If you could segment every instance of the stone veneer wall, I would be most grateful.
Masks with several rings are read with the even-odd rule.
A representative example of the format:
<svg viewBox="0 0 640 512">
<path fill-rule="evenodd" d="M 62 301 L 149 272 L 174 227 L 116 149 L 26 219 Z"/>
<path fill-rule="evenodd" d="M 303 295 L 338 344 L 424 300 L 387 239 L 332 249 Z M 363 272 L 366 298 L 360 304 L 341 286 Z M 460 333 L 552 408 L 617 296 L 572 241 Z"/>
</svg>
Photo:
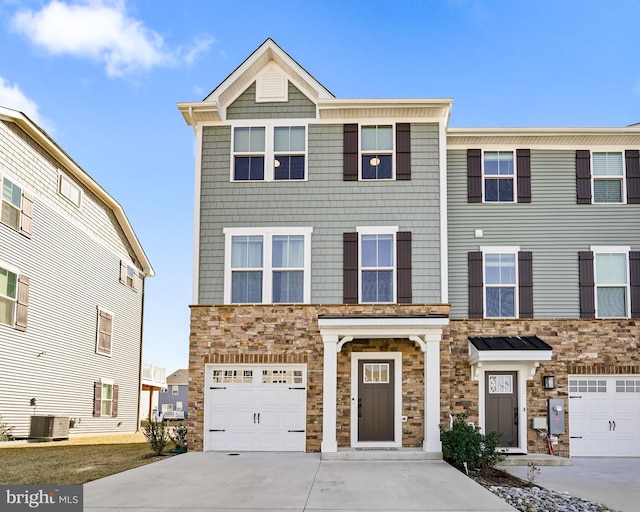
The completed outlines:
<svg viewBox="0 0 640 512">
<path fill-rule="evenodd" d="M 548 453 L 546 440 L 530 427 L 532 417 L 547 417 L 547 398 L 563 398 L 567 406 L 566 433 L 559 436 L 559 445 L 553 449 L 558 456 L 569 456 L 569 429 L 570 406 L 568 398 L 568 376 L 576 374 L 587 375 L 616 374 L 640 374 L 640 329 L 635 319 L 587 320 L 575 319 L 531 320 L 451 320 L 449 328 L 452 363 L 449 373 L 451 388 L 449 396 L 441 395 L 449 403 L 443 407 L 443 411 L 448 409 L 454 415 L 463 411 L 469 412 L 471 421 L 478 421 L 478 381 L 471 381 L 471 370 L 468 360 L 468 336 L 513 336 L 536 335 L 552 346 L 552 361 L 542 362 L 533 379 L 527 382 L 528 451 L 532 453 Z M 542 380 L 543 375 L 554 375 L 556 379 L 556 390 L 543 390 Z M 444 367 L 442 373 L 443 382 L 446 377 Z"/>
<path fill-rule="evenodd" d="M 204 435 L 204 392 L 205 365 L 213 363 L 233 364 L 278 363 L 307 363 L 307 452 L 319 452 L 322 437 L 323 345 L 317 321 L 318 315 L 404 315 L 449 314 L 449 305 L 412 305 L 249 305 L 227 306 L 203 305 L 191 306 L 189 381 L 189 396 L 188 443 L 191 450 L 202 451 Z M 424 435 L 423 417 L 424 413 L 423 370 L 424 356 L 409 340 L 357 340 L 345 345 L 338 359 L 338 423 L 342 429 L 338 432 L 339 446 L 350 446 L 350 352 L 354 350 L 380 350 L 401 351 L 403 356 L 404 413 L 411 419 L 403 425 L 403 446 L 420 446 Z M 448 356 L 448 342 L 441 345 L 442 358 Z M 443 389 L 441 396 L 448 394 L 448 389 Z"/>
</svg>

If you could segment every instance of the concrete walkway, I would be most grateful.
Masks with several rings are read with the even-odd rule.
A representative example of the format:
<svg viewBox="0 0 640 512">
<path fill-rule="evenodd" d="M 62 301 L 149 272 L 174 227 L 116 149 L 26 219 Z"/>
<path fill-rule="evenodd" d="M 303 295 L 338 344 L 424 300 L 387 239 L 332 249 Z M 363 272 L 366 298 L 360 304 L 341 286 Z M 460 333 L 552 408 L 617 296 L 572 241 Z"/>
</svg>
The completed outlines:
<svg viewBox="0 0 640 512">
<path fill-rule="evenodd" d="M 540 472 L 534 483 L 543 487 L 554 490 L 567 492 L 573 496 L 597 503 L 603 504 L 620 512 L 635 512 L 640 510 L 640 458 L 595 458 L 573 457 L 571 466 L 539 466 Z M 507 466 L 502 469 L 519 478 L 526 480 L 528 468 L 524 467 Z"/>
<path fill-rule="evenodd" d="M 343 461 L 321 460 L 319 454 L 291 453 L 244 453 L 234 456 L 221 453 L 185 453 L 184 454 L 84 484 L 84 512 L 141 511 L 175 512 L 268 511 L 275 512 L 320 511 L 390 511 L 495 512 L 516 510 L 443 461 Z"/>
</svg>

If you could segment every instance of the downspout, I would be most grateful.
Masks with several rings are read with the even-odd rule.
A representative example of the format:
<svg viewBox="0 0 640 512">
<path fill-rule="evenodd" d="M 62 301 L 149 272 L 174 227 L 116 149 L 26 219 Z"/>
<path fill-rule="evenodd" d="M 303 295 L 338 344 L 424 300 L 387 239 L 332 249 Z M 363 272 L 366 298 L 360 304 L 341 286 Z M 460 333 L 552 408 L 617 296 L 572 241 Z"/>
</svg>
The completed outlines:
<svg viewBox="0 0 640 512">
<path fill-rule="evenodd" d="M 139 376 L 138 380 L 139 384 L 139 390 L 137 403 L 136 416 L 137 419 L 136 424 L 136 433 L 139 432 L 141 419 L 140 416 L 140 407 L 142 388 L 142 375 L 143 353 L 143 336 L 144 314 L 145 285 L 145 276 L 142 274 L 141 299 L 140 331 L 139 360 L 138 368 Z M 150 391 L 150 401 L 152 392 Z"/>
</svg>

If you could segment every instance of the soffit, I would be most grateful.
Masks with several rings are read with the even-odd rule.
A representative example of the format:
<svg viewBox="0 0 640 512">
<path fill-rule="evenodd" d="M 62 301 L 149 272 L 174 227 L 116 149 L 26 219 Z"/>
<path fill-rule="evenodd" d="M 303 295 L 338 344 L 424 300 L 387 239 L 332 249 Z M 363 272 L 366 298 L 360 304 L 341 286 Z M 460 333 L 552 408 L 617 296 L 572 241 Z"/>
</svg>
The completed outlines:
<svg viewBox="0 0 640 512">
<path fill-rule="evenodd" d="M 492 145 L 538 147 L 556 147 L 621 146 L 640 146 L 640 126 L 635 126 L 618 128 L 506 128 L 484 129 L 468 129 L 450 128 L 447 133 L 447 149 L 467 148 L 473 146 L 487 146 Z"/>
</svg>

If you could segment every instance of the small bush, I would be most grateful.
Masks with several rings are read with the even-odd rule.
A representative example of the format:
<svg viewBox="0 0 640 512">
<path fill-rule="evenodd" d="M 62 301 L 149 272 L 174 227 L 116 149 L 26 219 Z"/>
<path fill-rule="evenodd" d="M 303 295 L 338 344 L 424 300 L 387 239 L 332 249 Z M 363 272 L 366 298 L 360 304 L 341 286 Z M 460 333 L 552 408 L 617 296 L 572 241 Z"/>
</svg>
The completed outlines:
<svg viewBox="0 0 640 512">
<path fill-rule="evenodd" d="M 13 426 L 9 426 L 1 420 L 1 415 L 0 417 L 0 442 L 3 441 L 8 441 L 12 439 L 12 437 L 11 433 L 14 427 Z"/>
<path fill-rule="evenodd" d="M 452 465 L 462 471 L 488 471 L 505 458 L 504 454 L 497 450 L 501 435 L 496 432 L 492 432 L 486 435 L 481 434 L 479 427 L 468 423 L 468 413 L 464 412 L 456 415 L 451 429 L 447 430 L 441 425 L 441 439 L 443 446 L 443 458 Z"/>
<path fill-rule="evenodd" d="M 168 430 L 164 421 L 158 422 L 150 421 L 144 428 L 144 435 L 152 450 L 157 455 L 161 455 L 170 442 L 169 430 Z"/>
<path fill-rule="evenodd" d="M 172 429 L 169 434 L 172 442 L 174 443 L 176 452 L 182 452 L 187 450 L 187 426 L 182 425 Z"/>
</svg>

